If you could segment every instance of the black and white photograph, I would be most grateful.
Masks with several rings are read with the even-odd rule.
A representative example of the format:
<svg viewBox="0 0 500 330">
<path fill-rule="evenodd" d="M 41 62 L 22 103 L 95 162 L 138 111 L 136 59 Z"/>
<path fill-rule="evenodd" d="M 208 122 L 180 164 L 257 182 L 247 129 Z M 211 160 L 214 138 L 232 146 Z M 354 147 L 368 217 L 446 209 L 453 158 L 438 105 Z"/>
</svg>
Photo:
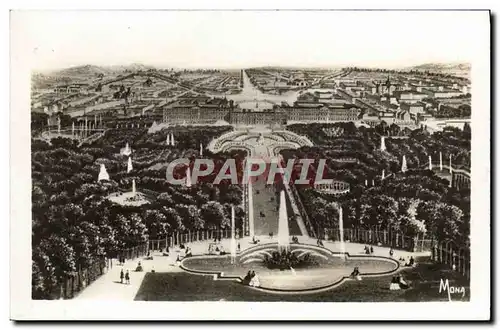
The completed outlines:
<svg viewBox="0 0 500 330">
<path fill-rule="evenodd" d="M 291 320 L 315 306 L 326 306 L 323 318 L 360 320 L 377 310 L 388 319 L 412 318 L 412 309 L 434 310 L 443 304 L 443 315 L 418 312 L 413 318 L 458 319 L 483 308 L 478 318 L 489 318 L 490 230 L 489 106 L 490 13 L 486 11 L 177 11 L 22 11 L 11 11 L 11 69 L 21 73 L 12 80 L 11 109 L 11 254 L 12 300 L 29 302 L 15 309 L 18 318 L 139 319 L 235 319 L 244 317 L 237 302 L 254 303 L 245 315 L 252 320 L 273 319 L 274 302 L 290 303 Z M 193 303 L 212 304 L 209 312 Z"/>
</svg>

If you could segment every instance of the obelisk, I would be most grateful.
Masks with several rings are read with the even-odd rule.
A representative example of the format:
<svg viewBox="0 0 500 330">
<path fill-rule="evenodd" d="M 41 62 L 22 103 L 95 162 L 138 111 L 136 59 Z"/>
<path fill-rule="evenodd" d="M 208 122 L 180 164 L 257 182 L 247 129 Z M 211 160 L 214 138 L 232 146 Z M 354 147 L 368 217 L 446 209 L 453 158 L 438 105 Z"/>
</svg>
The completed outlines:
<svg viewBox="0 0 500 330">
<path fill-rule="evenodd" d="M 171 137 L 171 145 L 174 146 L 175 146 L 174 136 L 172 132 Z"/>
<path fill-rule="evenodd" d="M 169 147 L 171 145 L 170 138 L 170 134 L 167 134 L 166 143 Z"/>
<path fill-rule="evenodd" d="M 404 174 L 407 170 L 407 164 L 405 155 L 403 155 L 402 164 L 401 170 Z"/>
<path fill-rule="evenodd" d="M 442 156 L 442 152 L 440 152 L 440 171 L 444 170 L 443 169 L 443 163 Z"/>
<path fill-rule="evenodd" d="M 432 163 L 432 158 L 430 154 L 428 158 L 429 158 L 429 170 L 431 170 L 431 172 L 433 168 Z"/>
<path fill-rule="evenodd" d="M 136 194 L 136 183 L 134 178 L 132 181 L 132 193 L 134 197 Z"/>
</svg>

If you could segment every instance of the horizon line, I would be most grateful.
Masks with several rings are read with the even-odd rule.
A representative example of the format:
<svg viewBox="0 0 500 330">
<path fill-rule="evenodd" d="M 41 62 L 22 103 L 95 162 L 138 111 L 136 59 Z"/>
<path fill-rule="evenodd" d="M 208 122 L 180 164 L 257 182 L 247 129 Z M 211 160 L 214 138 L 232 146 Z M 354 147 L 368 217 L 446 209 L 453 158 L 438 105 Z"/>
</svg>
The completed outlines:
<svg viewBox="0 0 500 330">
<path fill-rule="evenodd" d="M 161 64 L 149 64 L 136 61 L 122 64 L 104 64 L 86 63 L 50 68 L 32 68 L 32 72 L 43 73 L 48 73 L 60 71 L 67 69 L 89 66 L 104 68 L 123 67 L 135 66 L 134 65 L 160 69 L 171 69 L 208 70 L 238 70 L 254 68 L 263 68 L 267 67 L 288 68 L 313 69 L 336 69 L 352 67 L 375 69 L 402 70 L 424 65 L 461 65 L 459 64 L 471 65 L 466 61 L 454 60 L 452 61 L 440 61 L 418 62 L 414 64 L 400 65 L 390 66 L 386 65 L 346 63 L 344 64 L 320 64 L 314 65 L 280 64 L 263 64 L 245 65 L 223 66 L 215 65 L 199 66 L 197 65 L 189 66 Z"/>
</svg>

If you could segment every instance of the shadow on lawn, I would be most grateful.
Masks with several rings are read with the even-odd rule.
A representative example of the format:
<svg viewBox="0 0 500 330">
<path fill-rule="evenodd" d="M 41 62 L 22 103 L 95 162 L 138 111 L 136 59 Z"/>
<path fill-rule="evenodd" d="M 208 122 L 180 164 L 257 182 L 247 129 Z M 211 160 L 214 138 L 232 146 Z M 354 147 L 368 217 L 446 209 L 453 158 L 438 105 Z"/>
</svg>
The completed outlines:
<svg viewBox="0 0 500 330">
<path fill-rule="evenodd" d="M 411 282 L 412 286 L 408 290 L 389 291 L 389 285 L 393 275 L 369 278 L 365 278 L 361 281 L 347 281 L 338 287 L 324 292 L 299 294 L 282 294 L 263 292 L 256 290 L 237 282 L 229 280 L 222 280 L 214 281 L 213 276 L 199 275 L 184 273 L 147 273 L 134 300 L 151 301 L 217 301 L 223 299 L 227 301 L 257 301 L 336 302 L 408 302 L 431 301 L 447 301 L 448 297 L 446 292 L 439 292 L 439 281 L 449 279 L 450 285 L 466 287 L 466 296 L 454 296 L 452 300 L 465 301 L 470 300 L 469 282 L 458 274 L 436 264 L 419 261 L 418 267 L 403 269 L 400 273 L 405 279 Z"/>
</svg>

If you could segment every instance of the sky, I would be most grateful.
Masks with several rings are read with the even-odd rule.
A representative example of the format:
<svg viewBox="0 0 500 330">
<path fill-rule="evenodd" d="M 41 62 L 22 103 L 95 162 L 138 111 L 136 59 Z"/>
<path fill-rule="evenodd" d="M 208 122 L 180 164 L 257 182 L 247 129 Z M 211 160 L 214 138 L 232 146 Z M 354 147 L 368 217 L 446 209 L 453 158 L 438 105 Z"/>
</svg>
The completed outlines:
<svg viewBox="0 0 500 330">
<path fill-rule="evenodd" d="M 488 22 L 488 16 L 484 12 L 366 11 L 92 11 L 18 11 L 11 13 L 11 41 L 17 45 L 29 61 L 31 68 L 42 71 L 87 64 L 100 65 L 122 65 L 137 63 L 161 67 L 192 68 L 239 68 L 270 65 L 307 67 L 325 67 L 354 66 L 399 68 L 426 63 L 469 63 L 474 54 L 478 28 Z"/>
</svg>

